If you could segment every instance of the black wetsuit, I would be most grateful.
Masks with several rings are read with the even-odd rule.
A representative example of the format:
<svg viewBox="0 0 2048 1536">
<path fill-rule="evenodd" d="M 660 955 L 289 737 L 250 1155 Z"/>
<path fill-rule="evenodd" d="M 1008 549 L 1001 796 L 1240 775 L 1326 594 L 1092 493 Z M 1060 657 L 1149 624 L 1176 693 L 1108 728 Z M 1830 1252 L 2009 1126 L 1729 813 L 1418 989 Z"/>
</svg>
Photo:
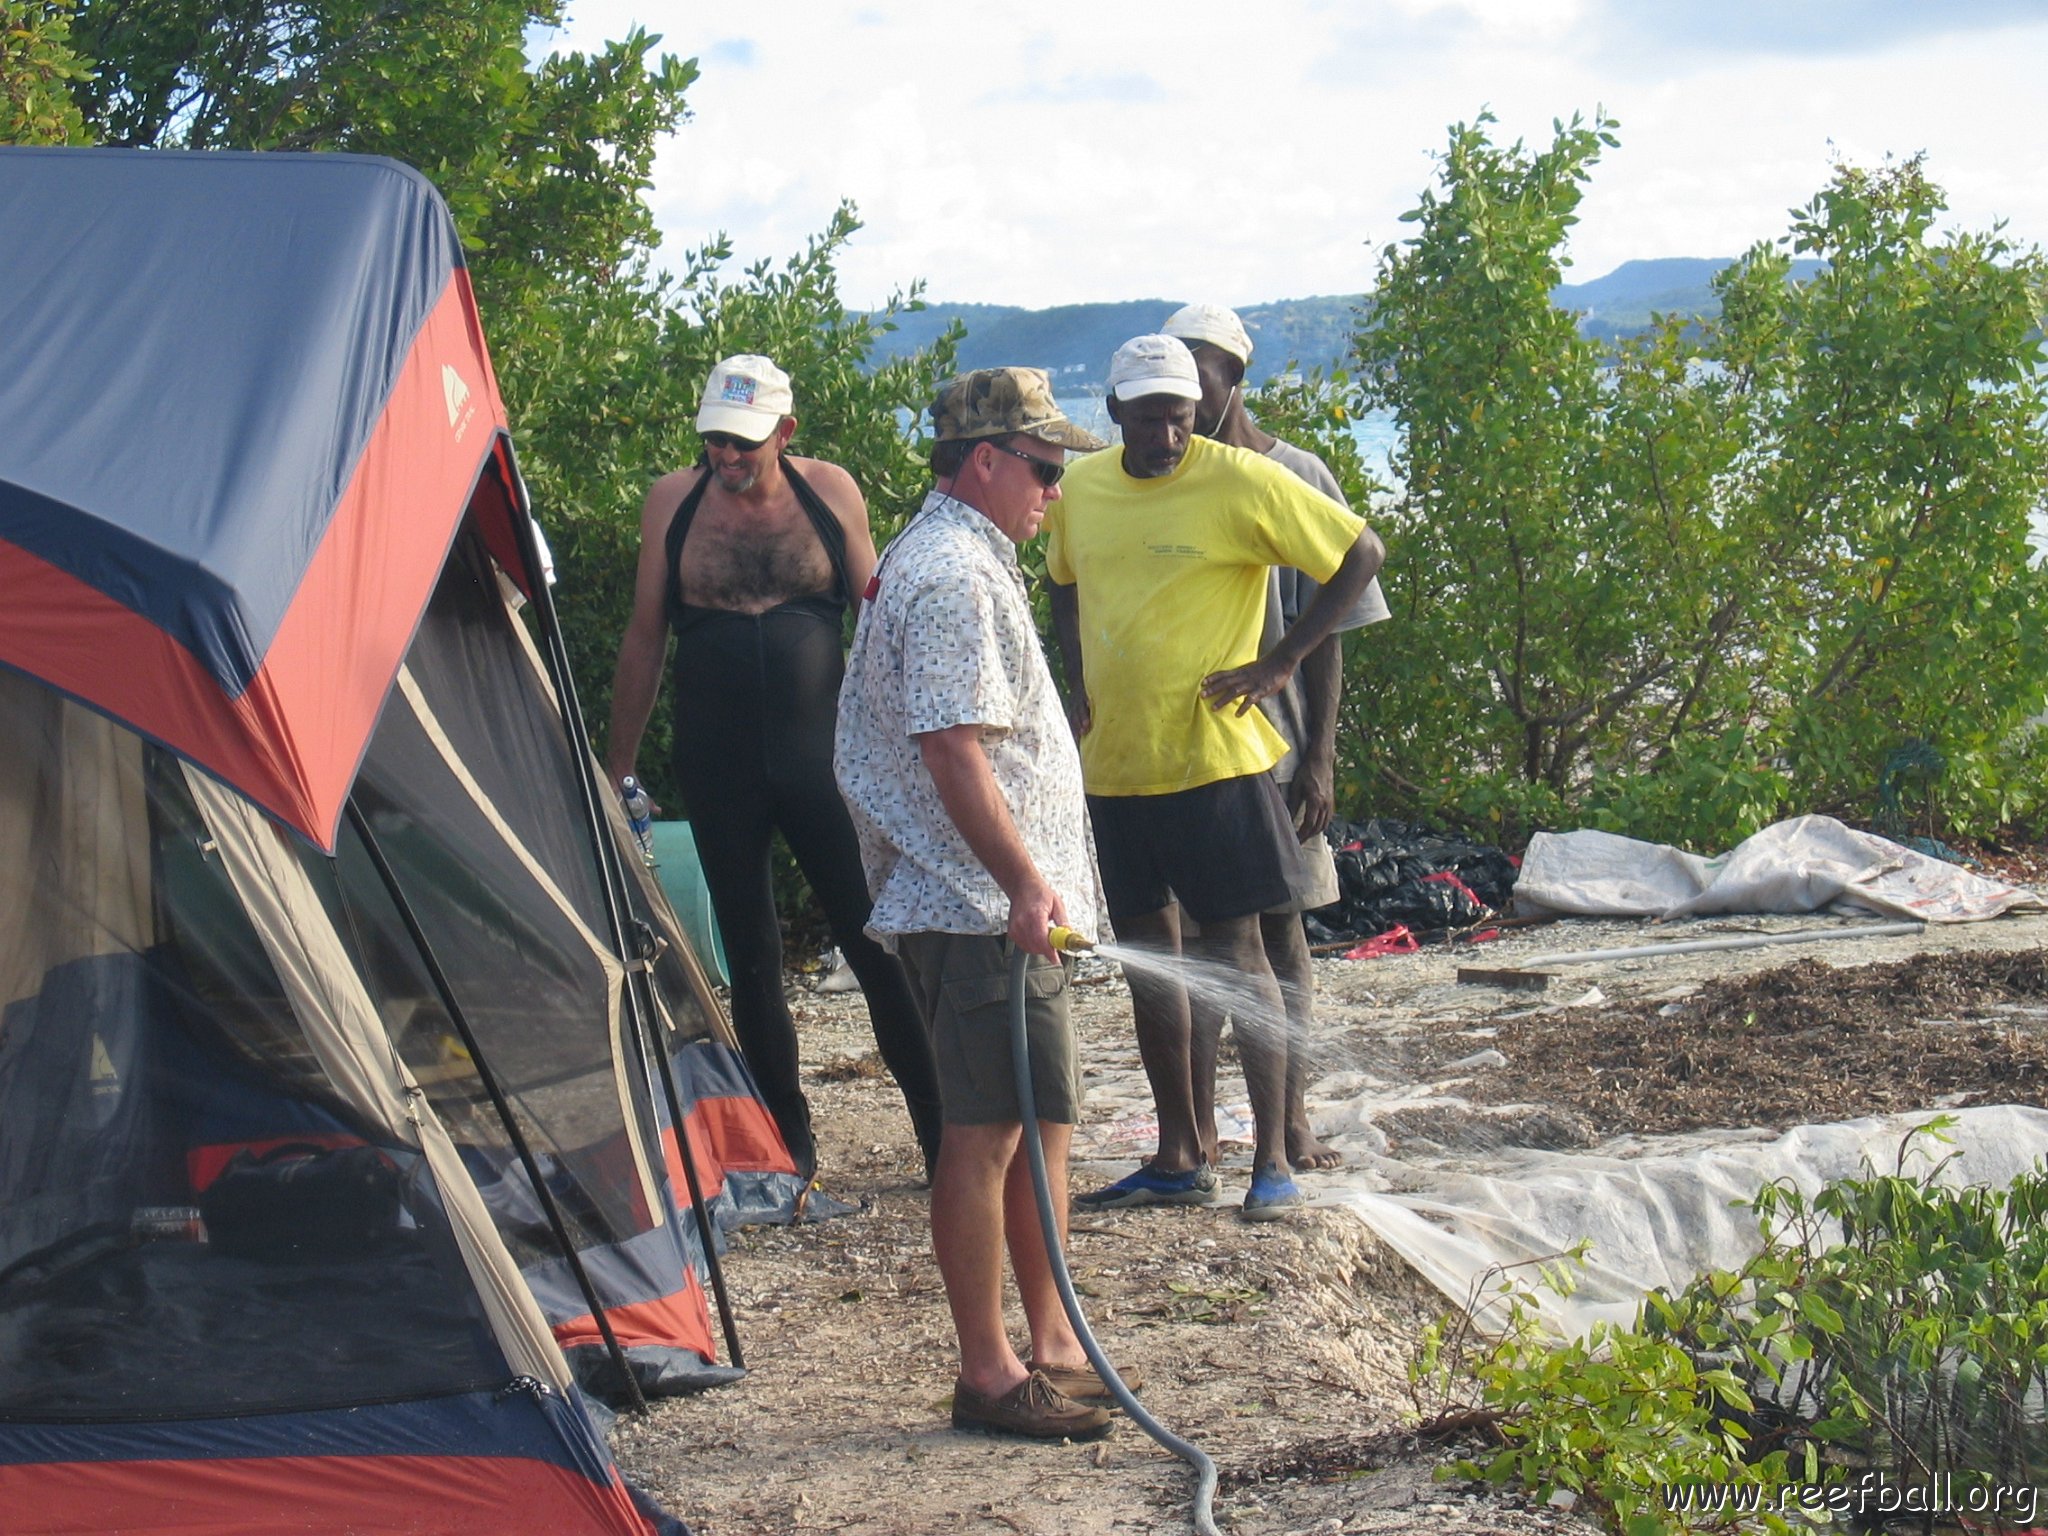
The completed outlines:
<svg viewBox="0 0 2048 1536">
<path fill-rule="evenodd" d="M 786 458 L 781 465 L 831 562 L 836 585 L 753 614 L 686 604 L 680 588 L 680 553 L 711 476 L 705 474 L 682 501 L 667 530 L 667 618 L 676 635 L 674 766 L 722 939 L 732 986 L 732 1020 L 744 1057 L 803 1177 L 813 1174 L 816 1156 L 808 1105 L 800 1086 L 798 1042 L 784 992 L 781 933 L 771 885 L 770 833 L 779 828 L 864 991 L 879 1051 L 903 1092 L 928 1167 L 935 1167 L 941 1122 L 936 1073 L 921 1016 L 901 965 L 863 931 L 871 909 L 854 830 L 833 776 L 832 758 L 838 693 L 843 675 L 842 620 L 849 598 L 844 529 Z"/>
</svg>

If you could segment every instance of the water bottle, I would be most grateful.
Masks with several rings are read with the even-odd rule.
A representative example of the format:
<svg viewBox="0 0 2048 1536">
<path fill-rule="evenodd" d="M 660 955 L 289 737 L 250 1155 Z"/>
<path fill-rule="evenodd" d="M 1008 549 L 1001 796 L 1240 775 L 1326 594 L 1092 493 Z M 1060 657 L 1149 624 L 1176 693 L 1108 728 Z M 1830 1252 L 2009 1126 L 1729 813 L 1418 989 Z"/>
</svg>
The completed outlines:
<svg viewBox="0 0 2048 1536">
<path fill-rule="evenodd" d="M 134 1209 L 131 1220 L 131 1234 L 137 1241 L 172 1240 L 204 1243 L 208 1239 L 200 1208 L 188 1206 L 141 1206 Z"/>
<path fill-rule="evenodd" d="M 651 801 L 635 777 L 627 774 L 619 784 L 626 816 L 644 862 L 650 869 L 655 865 L 651 829 Z"/>
</svg>

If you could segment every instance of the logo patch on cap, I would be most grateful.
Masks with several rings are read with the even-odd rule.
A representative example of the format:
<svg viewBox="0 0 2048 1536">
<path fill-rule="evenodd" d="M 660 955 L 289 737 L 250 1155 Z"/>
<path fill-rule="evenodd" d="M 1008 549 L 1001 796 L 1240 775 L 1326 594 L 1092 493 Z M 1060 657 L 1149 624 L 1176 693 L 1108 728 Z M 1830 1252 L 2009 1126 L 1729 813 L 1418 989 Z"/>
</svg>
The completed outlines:
<svg viewBox="0 0 2048 1536">
<path fill-rule="evenodd" d="M 755 380 L 747 377 L 729 374 L 722 383 L 721 399 L 727 403 L 749 406 L 754 405 L 757 385 Z"/>
</svg>

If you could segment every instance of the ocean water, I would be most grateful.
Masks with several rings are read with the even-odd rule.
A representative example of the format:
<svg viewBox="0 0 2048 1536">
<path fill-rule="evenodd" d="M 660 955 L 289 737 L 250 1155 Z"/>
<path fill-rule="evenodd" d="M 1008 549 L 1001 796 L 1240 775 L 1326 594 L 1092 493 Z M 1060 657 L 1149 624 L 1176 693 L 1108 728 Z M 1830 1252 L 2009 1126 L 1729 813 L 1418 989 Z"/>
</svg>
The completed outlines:
<svg viewBox="0 0 2048 1536">
<path fill-rule="evenodd" d="M 1391 488 L 1399 484 L 1391 466 L 1391 457 L 1398 440 L 1398 427 L 1391 411 L 1374 411 L 1353 421 L 1352 436 L 1359 449 L 1365 468 L 1383 484 Z"/>
</svg>

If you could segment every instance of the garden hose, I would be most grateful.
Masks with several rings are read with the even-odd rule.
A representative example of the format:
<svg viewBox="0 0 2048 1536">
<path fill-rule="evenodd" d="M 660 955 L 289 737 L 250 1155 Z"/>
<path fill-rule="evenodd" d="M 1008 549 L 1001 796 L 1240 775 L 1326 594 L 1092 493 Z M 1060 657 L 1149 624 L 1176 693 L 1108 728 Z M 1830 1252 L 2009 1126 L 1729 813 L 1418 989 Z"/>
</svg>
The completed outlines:
<svg viewBox="0 0 2048 1536">
<path fill-rule="evenodd" d="M 1026 950 L 1015 949 L 1010 970 L 1011 1044 L 1026 1149 L 1050 1268 L 1064 1310 L 1093 1368 L 1125 1413 L 1162 1447 L 1191 1465 L 1199 1473 L 1192 1519 L 1197 1536 L 1219 1536 L 1213 1517 L 1213 1501 L 1218 1477 L 1214 1462 L 1205 1452 L 1159 1424 L 1136 1398 L 1111 1365 L 1089 1327 L 1073 1288 L 1061 1243 L 1059 1222 L 1052 1198 L 1031 1083 L 1027 1028 L 1026 979 L 1030 956 Z M 1087 938 L 1057 925 L 1049 930 L 1049 941 L 1056 952 L 1076 952 L 1093 947 Z"/>
</svg>

